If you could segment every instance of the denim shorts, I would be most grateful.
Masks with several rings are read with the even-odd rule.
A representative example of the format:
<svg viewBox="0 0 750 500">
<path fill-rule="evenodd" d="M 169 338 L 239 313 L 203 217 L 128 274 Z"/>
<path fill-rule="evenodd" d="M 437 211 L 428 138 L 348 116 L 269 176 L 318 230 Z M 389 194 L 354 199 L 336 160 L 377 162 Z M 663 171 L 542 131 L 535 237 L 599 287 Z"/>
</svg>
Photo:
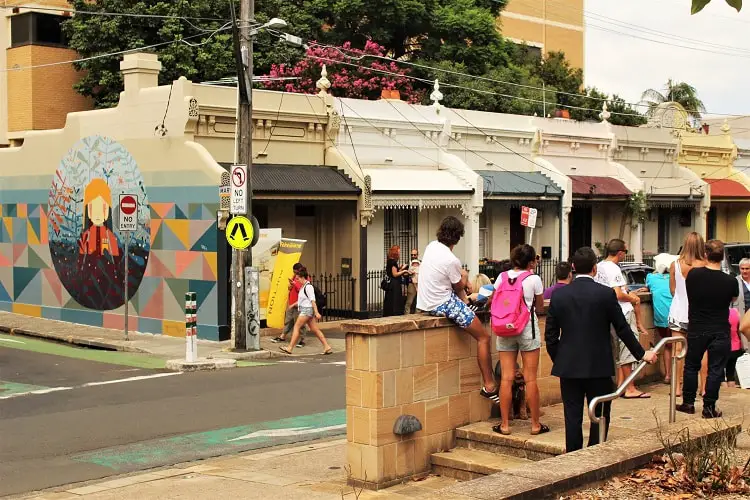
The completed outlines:
<svg viewBox="0 0 750 500">
<path fill-rule="evenodd" d="M 311 307 L 300 307 L 299 310 L 299 316 L 312 317 L 314 316 L 314 309 Z"/>
<path fill-rule="evenodd" d="M 474 311 L 469 308 L 469 306 L 462 301 L 454 294 L 452 294 L 450 299 L 433 310 L 429 312 L 430 315 L 437 316 L 443 316 L 453 321 L 458 326 L 462 328 L 468 328 L 471 324 L 476 316 Z"/>
<path fill-rule="evenodd" d="M 498 352 L 530 352 L 541 348 L 541 334 L 539 330 L 538 319 L 535 317 L 530 319 L 523 331 L 520 335 L 508 336 L 496 336 L 496 347 Z M 532 320 L 534 330 L 532 331 Z"/>
</svg>

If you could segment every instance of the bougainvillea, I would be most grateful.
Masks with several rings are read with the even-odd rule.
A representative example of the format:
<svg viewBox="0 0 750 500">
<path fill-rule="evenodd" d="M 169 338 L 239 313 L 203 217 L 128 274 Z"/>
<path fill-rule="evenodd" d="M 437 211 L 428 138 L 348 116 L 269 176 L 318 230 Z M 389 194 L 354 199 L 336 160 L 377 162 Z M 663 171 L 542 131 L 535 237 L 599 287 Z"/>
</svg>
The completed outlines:
<svg viewBox="0 0 750 500">
<path fill-rule="evenodd" d="M 369 40 L 363 50 L 352 48 L 350 42 L 346 42 L 339 48 L 323 47 L 311 42 L 306 52 L 306 57 L 293 66 L 273 64 L 268 76 L 272 78 L 294 77 L 298 79 L 269 81 L 263 83 L 266 89 L 298 93 L 318 93 L 316 82 L 320 79 L 323 65 L 327 67 L 328 79 L 331 85 L 329 91 L 333 96 L 373 100 L 380 98 L 382 90 L 398 90 L 401 98 L 411 103 L 421 102 L 425 94 L 425 89 L 414 88 L 418 82 L 408 77 L 410 71 L 401 67 L 396 63 L 368 57 L 359 58 L 366 55 L 381 56 L 385 55 L 385 48 Z"/>
</svg>

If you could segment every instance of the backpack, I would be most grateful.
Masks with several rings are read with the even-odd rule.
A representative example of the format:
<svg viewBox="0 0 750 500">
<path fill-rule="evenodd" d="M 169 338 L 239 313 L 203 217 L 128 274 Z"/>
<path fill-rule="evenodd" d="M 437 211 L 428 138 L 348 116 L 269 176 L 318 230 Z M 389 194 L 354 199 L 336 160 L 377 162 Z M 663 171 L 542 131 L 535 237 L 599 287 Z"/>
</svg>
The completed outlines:
<svg viewBox="0 0 750 500">
<path fill-rule="evenodd" d="M 501 274 L 502 281 L 493 298 L 490 311 L 492 331 L 498 336 L 505 337 L 520 335 L 532 317 L 533 309 L 533 304 L 530 312 L 524 298 L 523 281 L 533 273 L 527 271 L 514 278 L 510 278 L 507 271 Z M 535 335 L 532 322 L 532 335 L 535 339 Z"/>
<path fill-rule="evenodd" d="M 307 283 L 312 287 L 314 294 L 314 299 L 318 308 L 318 312 L 321 313 L 326 308 L 327 302 L 327 298 L 325 294 L 317 287 L 311 283 Z M 308 298 L 310 298 L 306 291 L 307 285 L 305 287 L 305 293 Z"/>
</svg>

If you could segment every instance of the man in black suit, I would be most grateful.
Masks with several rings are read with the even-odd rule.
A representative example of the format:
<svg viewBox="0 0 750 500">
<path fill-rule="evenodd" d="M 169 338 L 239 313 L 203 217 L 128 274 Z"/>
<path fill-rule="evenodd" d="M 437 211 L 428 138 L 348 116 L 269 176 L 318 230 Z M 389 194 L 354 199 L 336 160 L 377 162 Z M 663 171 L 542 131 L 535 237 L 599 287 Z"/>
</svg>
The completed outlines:
<svg viewBox="0 0 750 500">
<path fill-rule="evenodd" d="M 556 291 L 547 312 L 545 337 L 547 350 L 553 362 L 552 375 L 559 377 L 564 409 L 567 453 L 583 448 L 582 422 L 584 398 L 589 402 L 594 398 L 614 391 L 613 377 L 615 372 L 613 359 L 610 325 L 614 326 L 616 333 L 636 359 L 654 363 L 658 356 L 652 351 L 645 352 L 627 322 L 619 305 L 614 290 L 596 283 L 593 278 L 596 274 L 596 255 L 590 247 L 583 247 L 575 252 L 572 263 L 577 275 L 576 279 L 569 285 Z M 588 447 L 599 443 L 598 424 L 591 424 Z M 600 417 L 603 409 L 608 431 L 611 403 L 605 403 L 597 407 L 597 413 Z"/>
</svg>

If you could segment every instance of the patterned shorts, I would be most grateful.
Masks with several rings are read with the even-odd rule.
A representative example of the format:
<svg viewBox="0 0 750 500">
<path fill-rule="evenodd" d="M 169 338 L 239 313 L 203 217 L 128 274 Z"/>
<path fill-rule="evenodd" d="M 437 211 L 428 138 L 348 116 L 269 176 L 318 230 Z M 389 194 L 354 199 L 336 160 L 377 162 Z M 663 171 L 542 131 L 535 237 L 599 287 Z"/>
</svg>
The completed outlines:
<svg viewBox="0 0 750 500">
<path fill-rule="evenodd" d="M 454 294 L 452 294 L 449 300 L 429 313 L 434 316 L 443 316 L 453 321 L 458 326 L 462 328 L 469 328 L 475 317 L 475 312 L 469 308 L 469 306 L 462 301 Z"/>
</svg>

